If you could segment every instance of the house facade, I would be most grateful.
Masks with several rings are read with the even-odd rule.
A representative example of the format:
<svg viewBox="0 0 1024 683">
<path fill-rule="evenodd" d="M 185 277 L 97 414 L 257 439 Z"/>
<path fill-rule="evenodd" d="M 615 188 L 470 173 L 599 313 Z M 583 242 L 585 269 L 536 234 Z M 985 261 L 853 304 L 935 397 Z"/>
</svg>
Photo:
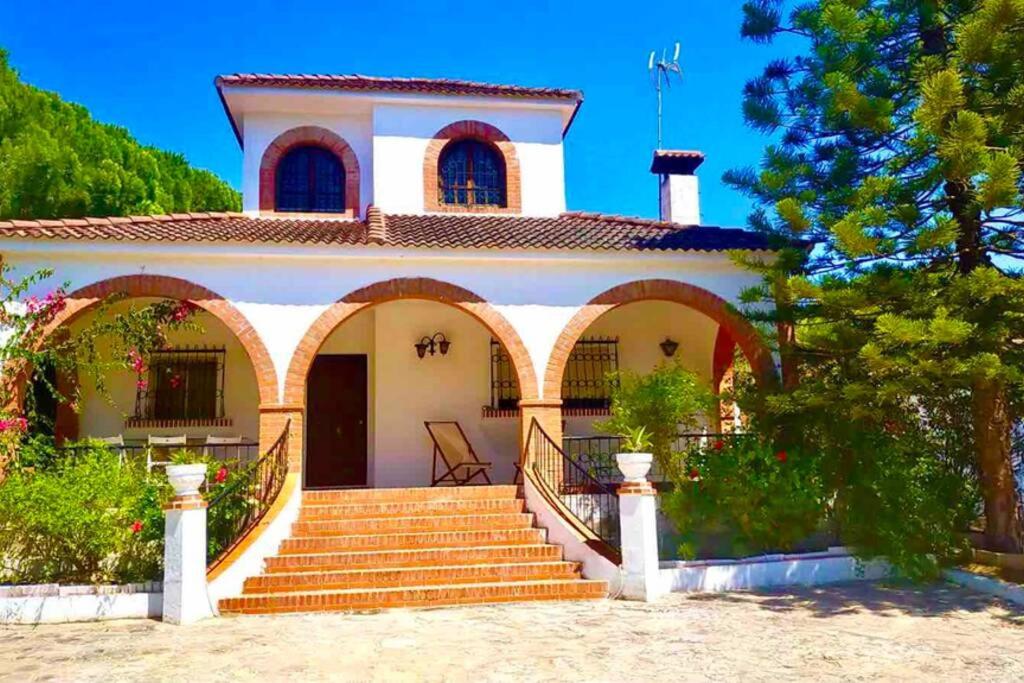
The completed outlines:
<svg viewBox="0 0 1024 683">
<path fill-rule="evenodd" d="M 0 222 L 0 254 L 19 276 L 46 266 L 70 283 L 69 305 L 54 328 L 84 325 L 111 293 L 129 297 L 117 306 L 164 297 L 195 302 L 202 331 L 178 333 L 152 363 L 146 383 L 129 371 L 108 378 L 111 403 L 84 385 L 81 409 L 56 408 L 57 438 L 122 436 L 127 441 L 182 434 L 198 442 L 209 437 L 241 437 L 266 452 L 288 428 L 288 469 L 296 496 L 319 489 L 430 487 L 435 464 L 426 422 L 457 422 L 495 484 L 514 483 L 534 420 L 554 443 L 596 434 L 594 423 L 608 413 L 607 372 L 618 369 L 647 371 L 670 356 L 717 388 L 727 376 L 737 349 L 765 382 L 777 374 L 773 357 L 755 330 L 730 307 L 758 277 L 732 263 L 731 249 L 771 255 L 764 237 L 745 231 L 701 225 L 696 171 L 704 157 L 697 152 L 655 151 L 650 190 L 660 192 L 661 221 L 566 210 L 564 141 L 583 99 L 576 90 L 493 85 L 449 80 L 237 74 L 216 78 L 216 88 L 243 153 L 243 212 Z"/>
</svg>

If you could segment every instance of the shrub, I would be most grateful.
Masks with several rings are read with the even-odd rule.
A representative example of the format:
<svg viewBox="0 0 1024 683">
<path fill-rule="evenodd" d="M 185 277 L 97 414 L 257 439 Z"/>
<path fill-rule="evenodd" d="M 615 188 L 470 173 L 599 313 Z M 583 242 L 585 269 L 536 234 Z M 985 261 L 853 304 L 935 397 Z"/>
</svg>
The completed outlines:
<svg viewBox="0 0 1024 683">
<path fill-rule="evenodd" d="M 716 441 L 679 456 L 682 474 L 674 483 L 674 489 L 662 499 L 662 510 L 681 534 L 680 557 L 691 559 L 695 557 L 702 542 L 710 537 L 726 537 L 728 554 L 744 555 L 767 551 L 788 551 L 820 529 L 826 517 L 828 493 L 821 472 L 821 456 L 816 453 L 780 449 L 753 436 L 738 436 L 725 440 Z"/>
<path fill-rule="evenodd" d="M 677 362 L 661 363 L 649 374 L 641 374 L 630 371 L 621 371 L 613 375 L 611 417 L 596 426 L 603 431 L 626 437 L 642 428 L 647 432 L 655 462 L 661 471 L 670 473 L 676 462 L 672 455 L 672 447 L 680 429 L 696 429 L 715 404 L 714 395 L 703 381 Z"/>
</svg>

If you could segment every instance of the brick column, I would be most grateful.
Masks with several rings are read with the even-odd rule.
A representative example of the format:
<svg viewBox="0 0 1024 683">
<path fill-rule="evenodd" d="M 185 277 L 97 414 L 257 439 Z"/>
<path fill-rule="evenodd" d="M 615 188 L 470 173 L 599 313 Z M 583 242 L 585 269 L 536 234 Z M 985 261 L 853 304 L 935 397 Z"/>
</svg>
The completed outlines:
<svg viewBox="0 0 1024 683">
<path fill-rule="evenodd" d="M 524 399 L 519 401 L 520 415 L 520 428 L 519 450 L 522 455 L 526 443 L 532 421 L 535 417 L 539 424 L 556 444 L 561 446 L 563 432 L 561 407 L 562 399 Z M 530 464 L 524 461 L 523 466 Z"/>
<path fill-rule="evenodd" d="M 288 450 L 289 466 L 289 472 L 296 473 L 301 471 L 302 467 L 303 440 L 304 430 L 304 405 L 297 403 L 260 404 L 259 445 L 261 455 L 267 452 L 281 435 L 286 425 L 290 421 Z"/>
</svg>

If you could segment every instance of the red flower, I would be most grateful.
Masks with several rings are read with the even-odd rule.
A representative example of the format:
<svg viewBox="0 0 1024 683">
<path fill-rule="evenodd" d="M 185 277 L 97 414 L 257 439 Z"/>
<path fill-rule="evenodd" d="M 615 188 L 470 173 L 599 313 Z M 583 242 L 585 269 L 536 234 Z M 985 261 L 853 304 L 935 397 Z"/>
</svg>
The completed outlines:
<svg viewBox="0 0 1024 683">
<path fill-rule="evenodd" d="M 785 450 L 779 450 L 776 454 L 776 459 L 781 463 L 785 463 L 788 457 Z"/>
<path fill-rule="evenodd" d="M 716 451 L 720 451 L 724 449 L 725 444 L 723 440 L 716 440 L 713 444 L 713 449 Z"/>
<path fill-rule="evenodd" d="M 143 528 L 143 523 L 139 520 L 135 520 L 130 528 L 133 534 L 137 534 L 141 532 Z"/>
<path fill-rule="evenodd" d="M 695 468 L 691 468 L 689 472 L 689 478 L 692 480 L 696 480 L 698 479 L 700 475 L 699 471 Z"/>
<path fill-rule="evenodd" d="M 140 378 L 136 383 L 138 390 L 146 390 L 148 387 L 148 380 L 144 379 L 145 378 Z"/>
<path fill-rule="evenodd" d="M 181 377 L 176 374 L 171 377 L 169 381 L 171 388 L 177 389 L 181 384 Z"/>
<path fill-rule="evenodd" d="M 219 468 L 215 475 L 214 480 L 217 483 L 223 483 L 227 479 L 228 475 L 228 468 L 221 466 L 223 467 Z"/>
</svg>

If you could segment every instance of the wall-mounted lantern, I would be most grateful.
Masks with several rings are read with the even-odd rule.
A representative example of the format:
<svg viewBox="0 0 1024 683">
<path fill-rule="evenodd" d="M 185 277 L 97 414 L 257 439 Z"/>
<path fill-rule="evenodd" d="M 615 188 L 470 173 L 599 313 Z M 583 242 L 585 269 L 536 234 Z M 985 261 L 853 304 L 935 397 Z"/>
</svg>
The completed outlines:
<svg viewBox="0 0 1024 683">
<path fill-rule="evenodd" d="M 679 343 L 667 337 L 664 341 L 659 344 L 662 351 L 666 357 L 673 357 L 679 347 Z"/>
<path fill-rule="evenodd" d="M 424 336 L 420 341 L 415 344 L 417 355 L 420 359 L 424 358 L 428 351 L 432 357 L 439 350 L 442 356 L 447 354 L 451 345 L 443 333 L 439 332 L 431 336 Z"/>
</svg>

